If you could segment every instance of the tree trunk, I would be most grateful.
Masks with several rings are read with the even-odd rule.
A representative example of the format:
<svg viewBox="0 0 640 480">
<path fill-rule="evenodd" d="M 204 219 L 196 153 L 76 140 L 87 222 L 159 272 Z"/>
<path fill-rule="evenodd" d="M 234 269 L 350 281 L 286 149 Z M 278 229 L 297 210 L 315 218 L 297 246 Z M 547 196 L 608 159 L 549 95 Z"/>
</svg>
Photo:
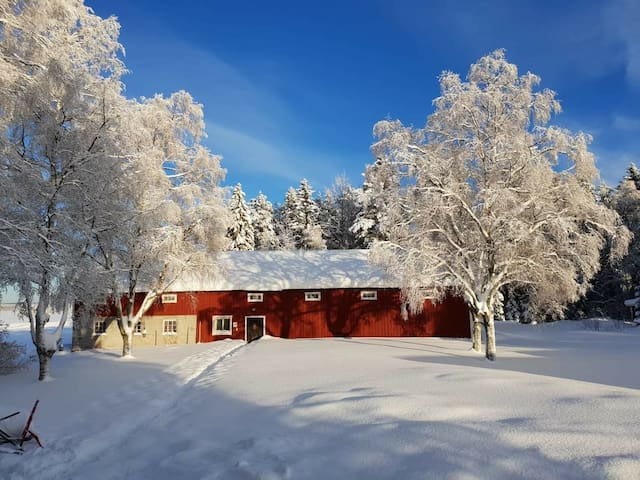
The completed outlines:
<svg viewBox="0 0 640 480">
<path fill-rule="evenodd" d="M 496 359 L 496 348 L 495 329 L 495 325 L 493 315 L 489 314 L 490 315 L 486 315 L 484 325 L 485 325 L 486 341 L 486 358 L 492 361 Z"/>
<path fill-rule="evenodd" d="M 472 349 L 477 352 L 481 352 L 481 347 L 482 341 L 481 337 L 482 327 L 482 323 L 477 315 L 473 315 L 473 321 L 472 344 Z"/>
<path fill-rule="evenodd" d="M 131 334 L 124 331 L 122 333 L 123 344 L 123 348 L 122 355 L 124 357 L 131 356 L 132 346 L 133 335 L 131 331 Z"/>
<path fill-rule="evenodd" d="M 50 361 L 55 351 L 47 351 L 37 348 L 38 357 L 39 363 L 39 375 L 38 380 L 43 381 L 49 377 L 49 371 Z"/>
<path fill-rule="evenodd" d="M 41 381 L 45 380 L 49 375 L 50 360 L 53 354 L 54 353 L 48 354 L 45 347 L 45 336 L 44 327 L 46 320 L 46 312 L 47 304 L 44 295 L 45 289 L 41 288 L 38 303 L 35 314 L 35 318 L 31 322 L 32 334 L 35 333 L 34 343 L 38 357 L 39 365 L 39 375 L 38 380 Z M 31 302 L 29 301 L 27 308 L 31 309 Z"/>
</svg>

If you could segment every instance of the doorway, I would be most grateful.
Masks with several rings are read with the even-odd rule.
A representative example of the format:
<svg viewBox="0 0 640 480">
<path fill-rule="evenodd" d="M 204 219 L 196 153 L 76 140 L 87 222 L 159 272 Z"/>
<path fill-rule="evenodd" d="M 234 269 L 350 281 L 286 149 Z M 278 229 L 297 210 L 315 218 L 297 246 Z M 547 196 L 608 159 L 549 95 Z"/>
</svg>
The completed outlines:
<svg viewBox="0 0 640 480">
<path fill-rule="evenodd" d="M 265 316 L 249 316 L 245 318 L 245 339 L 247 343 L 249 343 L 260 338 L 265 335 Z"/>
</svg>

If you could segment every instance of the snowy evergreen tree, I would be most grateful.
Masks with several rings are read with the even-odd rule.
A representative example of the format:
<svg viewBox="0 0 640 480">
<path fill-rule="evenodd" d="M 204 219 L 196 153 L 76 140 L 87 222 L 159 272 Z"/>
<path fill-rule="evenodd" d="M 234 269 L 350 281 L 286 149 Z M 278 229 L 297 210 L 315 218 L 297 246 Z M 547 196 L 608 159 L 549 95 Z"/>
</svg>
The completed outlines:
<svg viewBox="0 0 640 480">
<path fill-rule="evenodd" d="M 313 191 L 307 180 L 303 178 L 297 190 L 290 186 L 286 194 L 284 203 L 278 215 L 278 226 L 277 231 L 280 242 L 283 248 L 308 249 L 324 249 L 326 245 L 322 237 L 322 231 L 318 223 L 319 209 L 313 196 Z"/>
<path fill-rule="evenodd" d="M 504 320 L 509 321 L 523 323 L 531 323 L 533 319 L 530 305 L 528 299 L 527 291 L 526 287 L 522 287 L 515 285 L 510 285 L 504 288 L 503 302 L 504 304 Z"/>
<path fill-rule="evenodd" d="M 230 240 L 230 249 L 237 250 L 245 251 L 254 249 L 254 230 L 249 209 L 245 201 L 245 195 L 239 182 L 234 188 L 232 195 L 229 202 L 230 224 L 227 235 Z"/>
<path fill-rule="evenodd" d="M 317 224 L 317 221 L 319 212 L 319 208 L 313 197 L 313 190 L 306 179 L 302 179 L 296 192 L 297 202 L 297 217 L 298 223 L 302 230 L 306 229 Z"/>
<path fill-rule="evenodd" d="M 257 250 L 274 250 L 278 248 L 278 241 L 275 230 L 272 205 L 264 194 L 260 192 L 256 198 L 252 200 L 249 204 L 253 227 L 254 235 L 254 248 Z"/>
<path fill-rule="evenodd" d="M 571 307 L 569 314 L 575 318 L 606 317 L 617 319 L 625 319 L 629 317 L 629 311 L 624 302 L 633 297 L 636 286 L 640 284 L 640 191 L 636 182 L 640 180 L 636 166 L 631 164 L 628 168 L 625 176 L 615 190 L 602 187 L 598 193 L 599 201 L 618 212 L 624 223 L 634 235 L 629 247 L 628 254 L 619 262 L 609 262 L 609 245 L 604 249 L 601 255 L 602 267 L 593 280 L 591 288 L 585 297 L 581 299 Z"/>
<path fill-rule="evenodd" d="M 361 210 L 358 200 L 358 193 L 349 183 L 346 176 L 340 176 L 335 179 L 334 183 L 319 203 L 320 210 L 319 215 L 319 222 L 322 228 L 327 248 L 334 249 L 346 249 L 363 248 L 365 244 L 362 238 L 358 237 L 351 228 Z"/>
<path fill-rule="evenodd" d="M 394 166 L 383 157 L 378 157 L 374 163 L 365 167 L 363 187 L 359 194 L 358 204 L 362 205 L 350 229 L 357 237 L 364 246 L 369 246 L 375 241 L 389 240 L 383 226 L 387 217 L 386 213 L 387 207 L 386 198 L 388 194 L 399 187 L 399 178 Z"/>
<path fill-rule="evenodd" d="M 630 180 L 633 182 L 637 190 L 640 190 L 640 172 L 634 163 L 631 163 L 627 169 L 627 173 L 626 174 L 625 179 Z"/>
<path fill-rule="evenodd" d="M 296 192 L 298 210 L 296 216 L 299 230 L 296 231 L 297 244 L 297 248 L 306 250 L 325 249 L 326 245 L 322 235 L 322 230 L 318 222 L 319 208 L 313 196 L 313 190 L 305 178 L 300 183 L 299 187 Z"/>
<path fill-rule="evenodd" d="M 300 231 L 297 212 L 298 210 L 298 201 L 296 189 L 290 186 L 285 195 L 285 200 L 283 204 L 277 208 L 274 214 L 274 220 L 276 224 L 276 231 L 280 247 L 285 250 L 293 250 L 297 248 L 298 241 L 296 236 Z"/>
<path fill-rule="evenodd" d="M 311 225 L 303 230 L 299 249 L 310 250 L 326 250 L 326 243 L 323 237 L 323 231 L 319 225 Z"/>
</svg>

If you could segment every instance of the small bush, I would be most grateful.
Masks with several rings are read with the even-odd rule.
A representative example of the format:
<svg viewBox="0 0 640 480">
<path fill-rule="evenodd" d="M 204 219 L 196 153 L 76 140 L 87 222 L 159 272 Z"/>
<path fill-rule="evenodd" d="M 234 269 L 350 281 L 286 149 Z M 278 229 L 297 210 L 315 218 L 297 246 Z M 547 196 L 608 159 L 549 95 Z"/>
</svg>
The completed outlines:
<svg viewBox="0 0 640 480">
<path fill-rule="evenodd" d="M 26 355 L 26 347 L 8 339 L 7 325 L 3 324 L 0 324 L 0 375 L 6 375 L 14 372 L 24 367 L 28 364 L 30 359 Z"/>
</svg>

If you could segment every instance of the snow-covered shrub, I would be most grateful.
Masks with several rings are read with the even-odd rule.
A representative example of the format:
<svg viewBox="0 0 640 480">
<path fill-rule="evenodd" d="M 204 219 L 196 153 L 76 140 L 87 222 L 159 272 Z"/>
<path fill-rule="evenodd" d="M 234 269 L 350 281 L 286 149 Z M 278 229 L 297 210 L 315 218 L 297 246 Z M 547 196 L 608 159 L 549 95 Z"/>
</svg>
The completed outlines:
<svg viewBox="0 0 640 480">
<path fill-rule="evenodd" d="M 29 359 L 26 355 L 26 347 L 14 341 L 9 340 L 7 326 L 6 324 L 0 324 L 0 375 L 6 375 L 14 372 L 24 367 L 29 363 Z"/>
</svg>

